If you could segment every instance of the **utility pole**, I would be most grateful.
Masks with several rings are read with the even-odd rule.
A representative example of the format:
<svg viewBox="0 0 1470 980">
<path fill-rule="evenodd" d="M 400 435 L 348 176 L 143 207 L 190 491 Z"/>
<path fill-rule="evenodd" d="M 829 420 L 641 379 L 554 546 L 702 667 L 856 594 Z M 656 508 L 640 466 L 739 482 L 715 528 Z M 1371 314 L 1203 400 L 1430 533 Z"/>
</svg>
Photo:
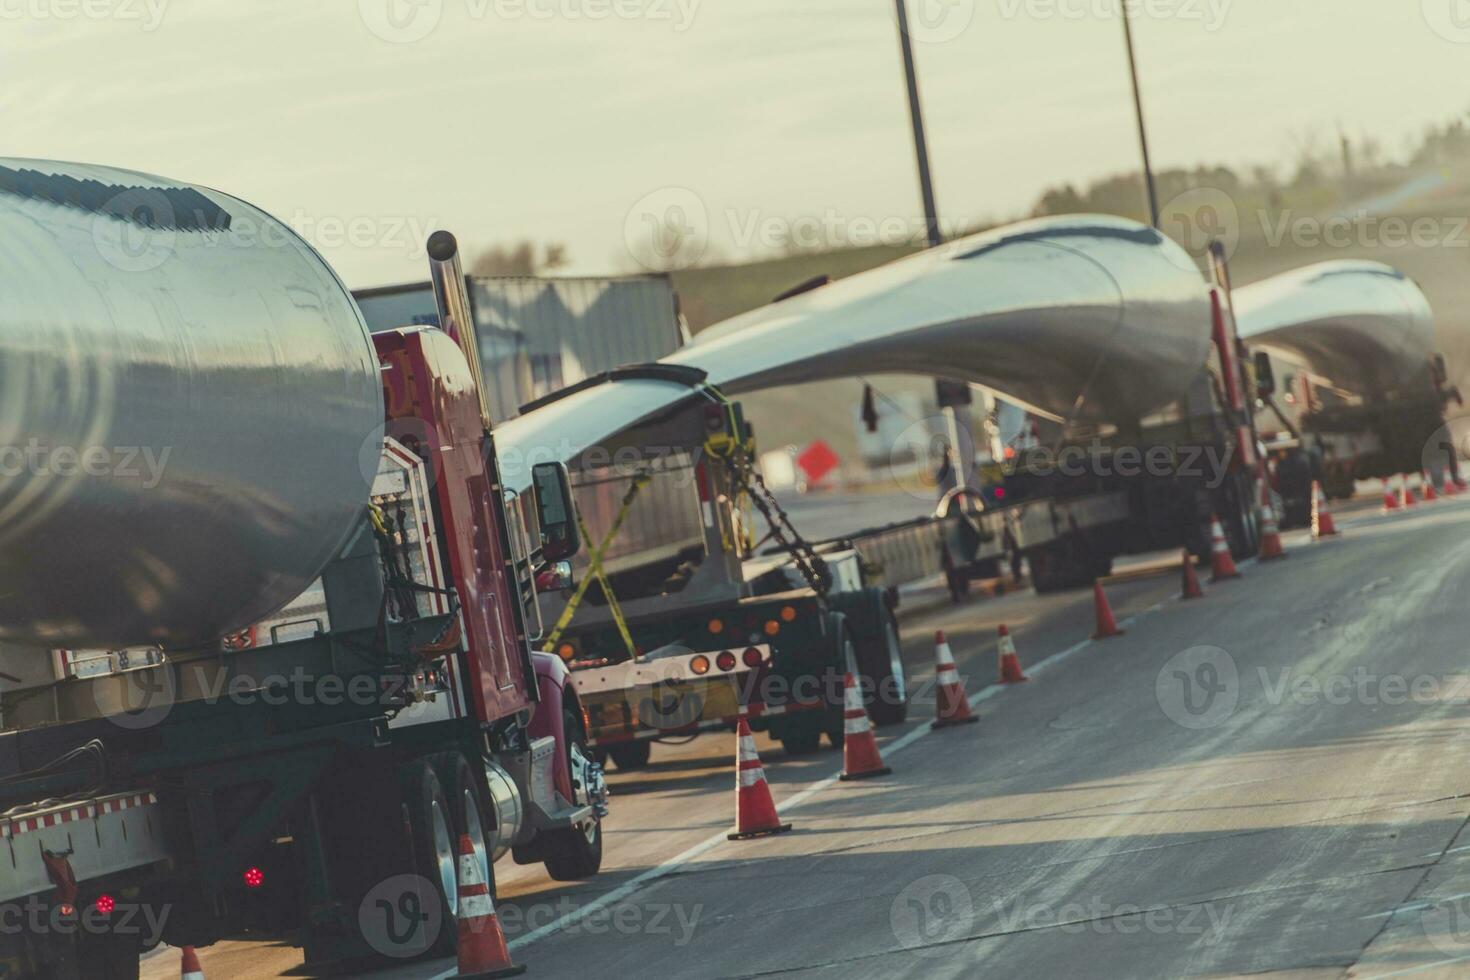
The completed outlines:
<svg viewBox="0 0 1470 980">
<path fill-rule="evenodd" d="M 907 0 L 895 0 L 901 50 L 926 229 L 927 245 L 932 248 L 943 244 L 944 238 L 940 226 L 931 170 L 928 146 L 908 18 Z M 958 411 L 962 408 L 967 412 L 972 400 L 968 385 L 940 380 L 935 383 L 936 399 L 946 417 L 951 464 L 957 486 L 970 486 L 973 466 L 973 440 Z"/>
<path fill-rule="evenodd" d="M 1142 155 L 1150 218 L 1153 226 L 1158 229 L 1160 223 L 1159 205 L 1155 180 L 1152 167 L 1134 45 L 1131 27 L 1131 17 L 1129 4 L 1125 2 L 1120 5 L 1138 129 Z"/>
<path fill-rule="evenodd" d="M 930 166 L 928 146 L 911 37 L 908 24 L 907 0 L 895 0 L 901 48 L 919 177 L 925 217 L 928 246 L 932 248 L 943 243 L 943 236 L 940 228 Z"/>
</svg>

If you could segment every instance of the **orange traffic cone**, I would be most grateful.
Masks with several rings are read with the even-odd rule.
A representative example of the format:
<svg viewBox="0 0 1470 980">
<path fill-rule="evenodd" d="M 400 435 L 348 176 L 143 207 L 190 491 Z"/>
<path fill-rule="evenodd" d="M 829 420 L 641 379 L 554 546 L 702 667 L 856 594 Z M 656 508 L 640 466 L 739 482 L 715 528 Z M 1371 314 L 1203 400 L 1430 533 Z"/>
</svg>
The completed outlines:
<svg viewBox="0 0 1470 980">
<path fill-rule="evenodd" d="M 737 829 L 727 835 L 729 840 L 741 840 L 791 831 L 792 824 L 780 822 L 745 713 L 742 707 L 737 726 Z"/>
<path fill-rule="evenodd" d="M 1183 552 L 1182 573 L 1182 599 L 1187 600 L 1205 598 L 1194 565 L 1194 557 L 1186 548 Z"/>
<path fill-rule="evenodd" d="M 1211 521 L 1212 551 L 1211 561 L 1212 565 L 1211 584 L 1240 577 L 1218 516 L 1212 514 Z"/>
<path fill-rule="evenodd" d="M 484 980 L 521 975 L 527 968 L 512 963 L 504 934 L 499 922 L 489 890 L 469 835 L 461 835 L 458 844 L 459 881 L 458 890 L 458 969 L 455 980 Z"/>
<path fill-rule="evenodd" d="M 963 681 L 958 673 L 952 653 L 944 631 L 936 631 L 936 717 L 933 728 L 941 728 L 956 725 L 977 722 L 979 718 L 972 714 L 965 691 Z"/>
<path fill-rule="evenodd" d="M 1278 560 L 1287 556 L 1282 544 L 1279 527 L 1270 498 L 1270 489 L 1264 485 L 1262 489 L 1261 534 L 1260 561 Z"/>
<path fill-rule="evenodd" d="M 1333 516 L 1330 512 L 1319 482 L 1313 482 L 1312 515 L 1311 519 L 1312 535 L 1314 540 L 1339 535 Z"/>
<path fill-rule="evenodd" d="M 1030 679 L 1024 672 L 1019 660 L 1014 642 L 1006 625 L 1002 624 L 998 626 L 998 643 L 999 683 L 1004 684 L 1026 682 Z"/>
<path fill-rule="evenodd" d="M 182 950 L 181 965 L 181 980 L 206 980 L 194 946 L 183 946 Z"/>
<path fill-rule="evenodd" d="M 1400 478 L 1401 482 L 1401 490 L 1400 497 L 1402 506 L 1413 506 L 1420 503 L 1412 488 L 1408 483 L 1407 476 L 1401 474 Z"/>
<path fill-rule="evenodd" d="M 1091 638 L 1095 640 L 1121 635 L 1127 631 L 1118 627 L 1109 603 L 1100 581 L 1095 581 L 1094 588 L 1094 600 L 1096 619 L 1096 629 Z"/>
<path fill-rule="evenodd" d="M 1446 475 L 1443 481 L 1441 495 L 1445 497 L 1453 497 L 1459 495 L 1459 489 L 1456 485 L 1454 479 Z"/>
<path fill-rule="evenodd" d="M 849 672 L 845 675 L 844 688 L 844 769 L 839 778 L 842 782 L 890 774 L 892 770 L 884 765 L 869 718 L 862 702 L 862 697 L 853 674 Z"/>
<path fill-rule="evenodd" d="M 1422 497 L 1425 502 L 1431 502 L 1437 500 L 1439 496 L 1429 473 L 1425 470 L 1422 475 Z"/>
<path fill-rule="evenodd" d="M 1385 490 L 1383 498 L 1383 510 L 1385 513 L 1399 510 L 1402 505 L 1399 494 L 1394 491 L 1386 479 L 1385 481 Z"/>
</svg>

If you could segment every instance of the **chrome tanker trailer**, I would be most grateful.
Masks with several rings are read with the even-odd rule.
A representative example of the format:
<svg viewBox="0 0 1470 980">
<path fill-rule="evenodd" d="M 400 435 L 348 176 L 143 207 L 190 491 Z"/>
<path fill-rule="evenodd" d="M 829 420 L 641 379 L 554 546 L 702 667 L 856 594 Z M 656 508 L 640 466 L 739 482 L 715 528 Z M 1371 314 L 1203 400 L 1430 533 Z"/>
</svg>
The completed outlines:
<svg viewBox="0 0 1470 980">
<path fill-rule="evenodd" d="M 0 974 L 9 977 L 136 977 L 139 953 L 156 942 L 200 946 L 253 927 L 295 931 L 311 964 L 448 952 L 455 945 L 456 840 L 468 833 L 485 872 L 502 853 L 541 863 L 558 879 L 593 875 L 601 862 L 602 775 L 585 750 L 581 711 L 560 660 L 531 653 L 535 581 L 578 547 L 565 513 L 565 469 L 539 466 L 526 501 L 503 498 L 473 350 L 454 238 L 442 232 L 429 241 L 442 324 L 369 335 L 355 304 L 327 264 L 285 225 L 234 197 L 154 176 L 94 166 L 0 159 L 0 700 L 0 918 L 26 927 L 0 930 Z M 239 638 L 309 588 L 322 598 L 313 622 L 274 643 Z M 79 670 L 76 650 L 120 651 L 144 646 L 157 656 L 108 658 L 104 670 Z M 520 514 L 533 513 L 546 538 L 529 539 Z M 383 917 L 411 907 L 416 914 L 394 924 Z"/>
<path fill-rule="evenodd" d="M 1391 477 L 1430 468 L 1438 479 L 1445 470 L 1458 477 L 1458 463 L 1453 452 L 1425 450 L 1444 423 L 1445 406 L 1460 395 L 1448 382 L 1444 358 L 1437 354 L 1432 310 L 1424 294 L 1409 277 L 1387 265 L 1364 261 L 1335 261 L 1308 267 L 1237 289 L 1234 300 L 1242 337 L 1255 352 L 1257 390 L 1266 408 L 1259 425 L 1280 435 L 1271 441 L 1275 482 L 1283 499 L 1287 524 L 1304 524 L 1310 516 L 1311 481 L 1319 480 L 1330 497 L 1350 497 L 1355 480 Z"/>
</svg>

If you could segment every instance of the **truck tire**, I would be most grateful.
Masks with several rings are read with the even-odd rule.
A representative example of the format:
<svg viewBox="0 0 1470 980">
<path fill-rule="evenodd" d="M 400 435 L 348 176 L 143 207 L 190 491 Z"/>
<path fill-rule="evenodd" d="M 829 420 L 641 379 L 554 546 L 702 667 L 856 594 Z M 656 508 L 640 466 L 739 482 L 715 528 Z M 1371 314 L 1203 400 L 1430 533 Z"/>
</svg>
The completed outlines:
<svg viewBox="0 0 1470 980">
<path fill-rule="evenodd" d="M 1240 473 L 1225 482 L 1215 495 L 1215 513 L 1221 520 L 1234 559 L 1238 561 L 1253 557 L 1258 553 L 1260 544 L 1257 506 L 1254 502 L 1254 478 L 1247 474 Z"/>
<path fill-rule="evenodd" d="M 825 709 L 821 712 L 813 710 L 787 719 L 787 723 L 777 737 L 787 755 L 796 756 L 812 755 L 820 750 L 824 727 L 822 718 L 812 718 L 807 716 L 826 715 Z"/>
<path fill-rule="evenodd" d="M 1096 554 L 1082 533 L 1074 532 L 1063 536 L 1045 547 L 1032 550 L 1028 557 L 1033 586 L 1037 594 L 1047 594 L 1074 588 L 1089 587 L 1095 580 L 1111 573 L 1112 558 Z"/>
<path fill-rule="evenodd" d="M 470 763 L 461 752 L 448 752 L 435 757 L 433 765 L 444 792 L 456 841 L 462 836 L 469 837 L 477 858 L 483 878 L 493 899 L 497 894 L 490 842 L 490 832 L 493 822 L 481 783 Z"/>
<path fill-rule="evenodd" d="M 864 665 L 864 672 L 872 681 L 873 696 L 867 707 L 872 723 L 879 728 L 905 723 L 908 715 L 908 692 L 906 672 L 902 657 L 902 642 L 897 619 L 886 605 L 881 606 L 880 624 L 876 643 L 869 643 L 867 652 L 858 654 Z"/>
<path fill-rule="evenodd" d="M 1282 502 L 1280 525 L 1283 530 L 1310 526 L 1313 473 L 1312 459 L 1304 452 L 1294 451 L 1283 456 L 1277 465 L 1277 474 Z"/>
<path fill-rule="evenodd" d="M 615 764 L 618 770 L 622 772 L 638 771 L 647 767 L 651 756 L 651 741 L 643 740 L 607 746 L 605 751 Z"/>
<path fill-rule="evenodd" d="M 427 759 L 414 759 L 401 768 L 400 779 L 415 874 L 427 881 L 433 890 L 424 900 L 439 902 L 443 913 L 437 935 L 431 937 L 427 955 L 437 958 L 454 954 L 457 944 L 456 918 L 458 895 L 457 858 L 455 851 L 454 825 L 446 795 L 433 767 Z"/>
<path fill-rule="evenodd" d="M 833 608 L 844 615 L 848 632 L 856 647 L 854 661 L 866 693 L 865 703 L 872 722 L 879 727 L 903 723 L 907 719 L 908 703 L 907 677 L 902 658 L 901 637 L 897 621 L 882 589 L 868 588 L 860 591 L 837 594 L 829 597 Z"/>
<path fill-rule="evenodd" d="M 86 980 L 138 980 L 141 971 L 139 944 L 136 937 L 109 933 L 92 933 L 82 928 L 77 935 L 79 972 L 77 976 Z"/>
<path fill-rule="evenodd" d="M 572 827 L 545 833 L 542 852 L 544 864 L 550 877 L 558 881 L 570 881 L 581 880 L 595 876 L 600 869 L 603 850 L 601 818 L 595 817 L 583 828 Z M 580 712 L 564 708 L 563 719 L 569 767 L 573 751 L 580 753 L 587 758 L 591 758 Z"/>
<path fill-rule="evenodd" d="M 830 704 L 823 713 L 824 725 L 828 739 L 833 748 L 841 749 L 845 741 L 845 676 L 850 666 L 857 666 L 859 658 L 858 649 L 847 615 L 835 611 L 831 616 L 830 631 L 832 635 L 837 659 L 844 679 L 841 701 L 835 706 Z M 865 685 L 859 676 L 857 680 L 860 692 Z"/>
</svg>

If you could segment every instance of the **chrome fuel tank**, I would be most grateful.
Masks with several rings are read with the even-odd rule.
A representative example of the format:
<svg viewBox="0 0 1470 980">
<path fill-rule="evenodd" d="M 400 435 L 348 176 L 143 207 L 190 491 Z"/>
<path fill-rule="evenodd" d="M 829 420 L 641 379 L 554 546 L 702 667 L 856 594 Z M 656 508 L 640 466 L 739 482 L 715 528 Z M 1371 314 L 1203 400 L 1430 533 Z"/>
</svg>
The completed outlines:
<svg viewBox="0 0 1470 980">
<path fill-rule="evenodd" d="M 62 647 L 197 646 L 272 614 L 311 583 L 362 515 L 381 442 L 383 410 L 377 362 L 365 325 L 350 295 L 319 255 L 290 229 L 249 204 L 220 193 L 141 173 L 77 164 L 0 159 L 0 638 Z"/>
<path fill-rule="evenodd" d="M 1400 394 L 1423 395 L 1429 391 L 1429 365 L 1435 349 L 1433 318 L 1429 302 L 1414 281 L 1390 266 L 1375 262 L 1346 260 L 1313 265 L 1236 289 L 1234 301 L 1240 336 L 1250 345 L 1281 351 L 1304 362 L 1313 373 L 1350 392 L 1373 400 Z"/>
</svg>

